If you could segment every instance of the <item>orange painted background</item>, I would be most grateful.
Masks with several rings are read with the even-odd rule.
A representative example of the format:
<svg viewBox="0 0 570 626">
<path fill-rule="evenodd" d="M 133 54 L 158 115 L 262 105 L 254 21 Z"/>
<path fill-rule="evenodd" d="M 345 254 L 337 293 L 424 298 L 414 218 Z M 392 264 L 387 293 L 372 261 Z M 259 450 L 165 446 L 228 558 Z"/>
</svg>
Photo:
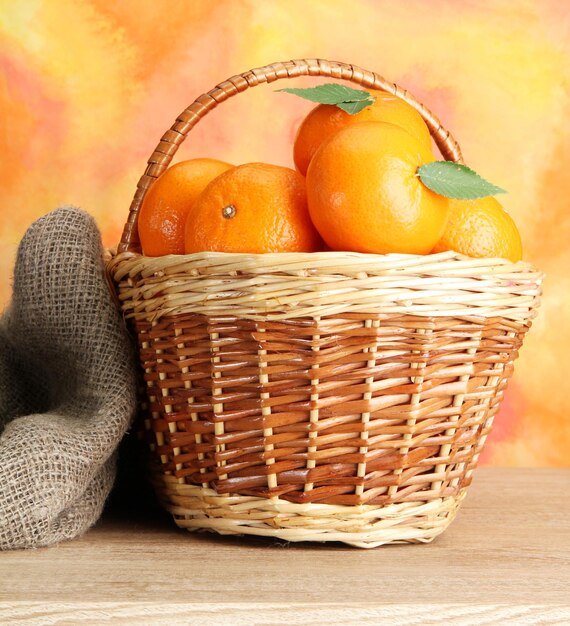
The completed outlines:
<svg viewBox="0 0 570 626">
<path fill-rule="evenodd" d="M 118 241 L 134 189 L 149 156 L 163 132 L 195 97 L 231 75 L 275 61 L 309 56 L 347 61 L 373 70 L 402 85 L 424 102 L 459 139 L 467 164 L 511 193 L 501 199 L 520 227 L 526 258 L 548 274 L 542 309 L 524 347 L 483 460 L 494 465 L 545 466 L 570 465 L 570 407 L 566 364 L 570 350 L 570 90 L 570 7 L 566 1 L 503 0 L 458 2 L 451 0 L 366 1 L 344 0 L 211 1 L 0 0 L 0 309 L 8 303 L 15 249 L 30 222 L 63 203 L 79 205 L 96 217 L 106 246 Z M 192 132 L 176 159 L 210 155 L 234 163 L 262 161 L 292 166 L 291 145 L 297 123 L 312 105 L 287 95 L 274 93 L 275 85 L 254 89 L 222 105 Z M 292 87 L 308 84 L 300 78 Z"/>
</svg>

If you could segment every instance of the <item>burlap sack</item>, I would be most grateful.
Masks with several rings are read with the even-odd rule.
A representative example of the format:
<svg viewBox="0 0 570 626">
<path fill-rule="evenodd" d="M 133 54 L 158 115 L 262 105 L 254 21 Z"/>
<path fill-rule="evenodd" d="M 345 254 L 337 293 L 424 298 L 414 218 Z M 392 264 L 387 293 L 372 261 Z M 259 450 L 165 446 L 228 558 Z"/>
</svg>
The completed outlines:
<svg viewBox="0 0 570 626">
<path fill-rule="evenodd" d="M 100 235 L 92 218 L 78 209 L 65 207 L 52 212 L 32 225 L 21 242 L 16 261 L 12 302 L 0 322 L 0 549 L 21 548 L 46 545 L 77 536 L 91 526 L 99 517 L 114 480 L 116 449 L 131 420 L 136 407 L 133 350 L 105 281 Z"/>
</svg>

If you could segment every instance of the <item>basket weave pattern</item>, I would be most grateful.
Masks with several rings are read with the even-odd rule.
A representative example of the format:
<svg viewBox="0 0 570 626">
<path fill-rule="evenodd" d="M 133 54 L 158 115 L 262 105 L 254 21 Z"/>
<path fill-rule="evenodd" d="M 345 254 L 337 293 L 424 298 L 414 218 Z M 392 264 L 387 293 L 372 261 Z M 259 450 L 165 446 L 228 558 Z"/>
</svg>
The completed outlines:
<svg viewBox="0 0 570 626">
<path fill-rule="evenodd" d="M 383 504 L 417 499 L 420 490 L 422 499 L 455 495 L 466 485 L 512 369 L 510 362 L 520 345 L 525 328 L 515 323 L 510 327 L 492 320 L 484 323 L 431 318 L 354 314 L 313 320 L 305 318 L 283 322 L 255 322 L 228 316 L 210 317 L 197 314 L 164 319 L 154 327 L 148 322 L 137 323 L 152 412 L 164 416 L 153 422 L 153 431 L 165 442 L 157 447 L 166 470 L 193 483 L 212 487 L 218 492 L 281 497 L 289 501 L 343 504 Z"/>
<path fill-rule="evenodd" d="M 115 273 L 125 316 L 136 326 L 149 401 L 147 424 L 154 461 L 156 489 L 180 526 L 232 533 L 265 534 L 289 539 L 335 539 L 363 547 L 402 541 L 430 541 L 450 523 L 465 493 L 521 345 L 539 303 L 541 275 L 525 264 L 492 259 L 471 259 L 447 252 L 427 257 L 338 253 L 259 255 L 203 254 L 142 260 L 139 255 L 123 254 Z M 331 507 L 327 508 L 292 510 L 287 504 Z"/>
<path fill-rule="evenodd" d="M 496 259 L 471 259 L 451 252 L 434 255 L 368 255 L 338 252 L 258 255 L 211 253 L 153 258 L 140 256 L 136 234 L 136 214 L 151 180 L 166 168 L 179 143 L 174 128 L 182 136 L 216 103 L 254 84 L 303 73 L 340 77 L 402 95 L 422 113 L 445 157 L 460 162 L 459 147 L 433 116 L 407 94 L 376 75 L 350 66 L 320 61 L 295 61 L 262 68 L 231 79 L 196 101 L 165 136 L 153 154 L 135 197 L 119 253 L 109 264 L 124 314 L 137 333 L 148 401 L 145 425 L 154 459 L 152 467 L 157 492 L 182 528 L 274 536 L 292 540 L 339 540 L 362 547 L 405 541 L 430 541 L 451 522 L 465 494 L 524 337 L 538 308 L 542 276 L 531 265 Z"/>
</svg>

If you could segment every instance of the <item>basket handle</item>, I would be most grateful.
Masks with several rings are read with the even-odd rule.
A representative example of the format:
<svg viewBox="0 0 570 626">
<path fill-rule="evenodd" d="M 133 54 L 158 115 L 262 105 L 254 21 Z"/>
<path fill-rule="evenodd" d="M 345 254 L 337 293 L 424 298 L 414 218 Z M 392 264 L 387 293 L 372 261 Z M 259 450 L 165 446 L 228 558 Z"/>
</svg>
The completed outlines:
<svg viewBox="0 0 570 626">
<path fill-rule="evenodd" d="M 408 92 L 373 72 L 365 70 L 353 65 L 319 59 L 303 59 L 275 63 L 234 76 L 219 84 L 209 92 L 198 97 L 176 120 L 174 124 L 163 136 L 148 161 L 147 167 L 138 184 L 118 248 L 118 252 L 141 252 L 137 226 L 138 212 L 147 191 L 155 180 L 169 165 L 178 148 L 189 132 L 206 114 L 220 103 L 251 87 L 285 78 L 293 78 L 301 76 L 321 76 L 350 81 L 364 87 L 386 91 L 400 97 L 418 111 L 425 121 L 436 144 L 445 159 L 461 163 L 463 159 L 458 144 L 449 132 L 442 126 L 437 118 Z"/>
</svg>

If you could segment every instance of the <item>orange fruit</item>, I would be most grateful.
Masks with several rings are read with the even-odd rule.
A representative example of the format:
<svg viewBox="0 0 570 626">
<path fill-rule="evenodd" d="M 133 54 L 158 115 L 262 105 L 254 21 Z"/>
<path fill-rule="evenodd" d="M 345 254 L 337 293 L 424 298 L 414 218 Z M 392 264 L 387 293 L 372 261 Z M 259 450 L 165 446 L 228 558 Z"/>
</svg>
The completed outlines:
<svg viewBox="0 0 570 626">
<path fill-rule="evenodd" d="M 442 237 L 432 251 L 439 252 L 451 250 L 473 257 L 500 257 L 516 262 L 522 259 L 522 244 L 520 235 L 512 218 L 493 196 L 472 200 L 450 200 L 450 208 L 449 221 Z"/>
<path fill-rule="evenodd" d="M 429 131 L 421 115 L 410 105 L 400 98 L 386 92 L 371 90 L 370 93 L 376 97 L 374 104 L 353 115 L 347 113 L 334 105 L 318 105 L 305 117 L 298 129 L 294 145 L 294 162 L 299 172 L 305 176 L 311 160 L 319 146 L 327 139 L 339 130 L 349 125 L 366 121 L 387 122 L 402 127 L 415 137 L 428 148 L 431 149 L 431 139 Z"/>
<path fill-rule="evenodd" d="M 289 168 L 261 163 L 252 163 L 238 166 L 226 171 L 209 184 L 199 196 L 189 212 L 185 232 L 185 253 L 208 251 L 260 253 L 277 252 L 308 252 L 320 250 L 322 242 L 310 219 L 307 206 L 305 180 L 299 173 Z"/>
<path fill-rule="evenodd" d="M 177 163 L 164 171 L 146 192 L 138 217 L 138 231 L 144 255 L 156 256 L 184 253 L 184 228 L 188 211 L 205 186 L 223 172 L 232 167 L 230 164 L 209 158 L 198 158 Z"/>
<path fill-rule="evenodd" d="M 307 174 L 307 190 L 310 215 L 322 238 L 332 249 L 371 253 L 396 253 L 428 254 L 443 234 L 448 214 L 448 199 L 429 190 L 420 180 L 416 173 L 421 165 L 436 160 L 432 152 L 426 145 L 398 126 L 381 122 L 363 122 L 345 127 L 322 144 L 311 161 Z"/>
</svg>

